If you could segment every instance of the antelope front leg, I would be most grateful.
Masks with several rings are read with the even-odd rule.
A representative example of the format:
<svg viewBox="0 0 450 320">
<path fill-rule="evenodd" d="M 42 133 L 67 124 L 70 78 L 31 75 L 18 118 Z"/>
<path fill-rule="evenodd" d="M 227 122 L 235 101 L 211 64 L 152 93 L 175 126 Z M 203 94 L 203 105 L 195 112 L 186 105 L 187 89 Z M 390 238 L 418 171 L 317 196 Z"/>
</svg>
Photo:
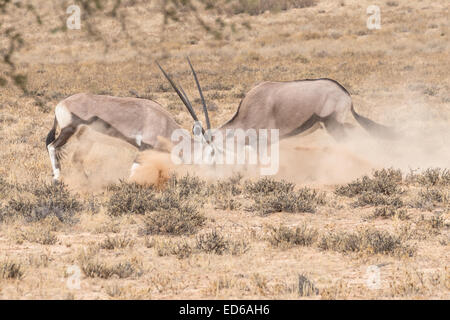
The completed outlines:
<svg viewBox="0 0 450 320">
<path fill-rule="evenodd" d="M 58 182 L 60 179 L 60 164 L 58 159 L 57 158 L 56 153 L 56 149 L 53 145 L 53 143 L 50 143 L 47 148 L 49 153 L 51 163 L 52 167 L 53 175 L 53 180 L 54 182 Z"/>
</svg>

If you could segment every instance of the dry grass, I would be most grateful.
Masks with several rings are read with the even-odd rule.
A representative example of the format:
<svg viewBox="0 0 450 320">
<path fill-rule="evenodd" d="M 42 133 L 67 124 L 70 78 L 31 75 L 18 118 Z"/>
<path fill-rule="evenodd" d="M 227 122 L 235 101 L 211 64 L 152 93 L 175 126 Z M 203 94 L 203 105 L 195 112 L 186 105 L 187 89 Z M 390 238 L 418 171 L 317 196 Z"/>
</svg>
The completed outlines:
<svg viewBox="0 0 450 320">
<path fill-rule="evenodd" d="M 83 209 L 82 203 L 77 198 L 77 196 L 71 193 L 64 184 L 53 185 L 44 183 L 42 184 L 20 185 L 16 186 L 17 190 L 18 196 L 10 198 L 8 202 L 4 207 L 0 208 L 0 221 L 10 218 L 22 217 L 25 221 L 30 222 L 40 221 L 49 217 L 55 217 L 60 221 L 66 223 L 74 223 L 73 217 L 75 213 Z M 29 197 L 25 198 L 23 194 L 31 194 L 32 200 Z"/>
<path fill-rule="evenodd" d="M 19 279 L 19 280 L 23 277 L 24 273 L 23 267 L 21 263 L 16 262 L 12 261 L 4 261 L 0 262 L 0 278 L 5 279 Z"/>
<path fill-rule="evenodd" d="M 284 247 L 284 248 L 296 245 L 303 246 L 310 246 L 317 240 L 318 234 L 317 230 L 307 226 L 308 225 L 304 224 L 302 226 L 294 228 L 289 228 L 284 226 L 274 227 L 271 228 L 270 235 L 268 236 L 268 240 L 271 245 L 275 247 Z"/>
<path fill-rule="evenodd" d="M 325 198 L 323 194 L 306 187 L 294 191 L 295 184 L 284 181 L 276 181 L 270 178 L 263 178 L 255 182 L 247 183 L 245 187 L 247 195 L 254 202 L 247 210 L 259 212 L 261 214 L 265 215 L 276 212 L 307 212 L 314 213 L 318 205 L 322 205 L 325 204 Z"/>
<path fill-rule="evenodd" d="M 403 239 L 399 236 L 392 234 L 388 232 L 370 229 L 364 229 L 353 233 L 343 232 L 332 232 L 325 235 L 319 241 L 318 247 L 324 250 L 332 250 L 345 253 L 350 252 L 366 252 L 374 254 L 382 253 L 383 254 L 391 254 L 401 256 L 414 256 L 415 249 L 405 244 Z"/>
<path fill-rule="evenodd" d="M 42 99 L 39 104 L 13 87 L 0 87 L 0 288 L 0 299 L 239 299 L 405 299 L 450 299 L 448 258 L 450 226 L 448 147 L 449 95 L 448 22 L 446 1 L 381 1 L 382 29 L 366 30 L 366 9 L 373 1 L 346 0 L 344 5 L 331 1 L 224 1 L 222 20 L 227 23 L 220 38 L 204 32 L 200 25 L 168 23 L 161 38 L 160 14 L 140 3 L 123 9 L 134 26 L 128 30 L 137 39 L 147 39 L 134 45 L 112 20 L 98 21 L 97 27 L 110 37 L 107 51 L 100 42 L 74 31 L 49 32 L 61 22 L 55 14 L 56 1 L 36 2 L 44 14 L 43 26 L 35 29 L 30 23 L 33 17 L 12 16 L 28 45 L 17 57 L 18 72 L 28 72 L 29 93 Z M 150 98 L 160 102 L 185 129 L 191 130 L 191 119 L 152 61 L 158 59 L 184 87 L 201 119 L 201 102 L 184 57 L 189 54 L 203 86 L 214 128 L 232 117 L 245 93 L 260 81 L 329 77 L 340 82 L 350 91 L 356 111 L 378 122 L 397 127 L 407 142 L 376 141 L 357 128 L 349 134 L 357 140 L 347 144 L 336 144 L 324 130 L 279 145 L 294 152 L 281 153 L 280 173 L 271 179 L 248 176 L 213 177 L 202 171 L 194 175 L 166 176 L 163 160 L 148 168 L 156 185 L 141 186 L 125 180 L 137 153 L 135 149 L 87 130 L 86 135 L 68 142 L 62 166 L 63 185 L 51 185 L 51 167 L 43 141 L 53 122 L 55 104 L 69 95 L 81 92 Z M 70 158 L 86 139 L 98 140 L 84 160 L 89 179 L 79 173 Z M 370 289 L 366 283 L 369 266 L 379 266 L 381 282 L 379 289 Z M 70 271 L 72 266 L 79 268 L 80 290 L 66 285 L 78 273 Z M 201 11 L 208 22 L 215 23 L 218 17 Z"/>
</svg>

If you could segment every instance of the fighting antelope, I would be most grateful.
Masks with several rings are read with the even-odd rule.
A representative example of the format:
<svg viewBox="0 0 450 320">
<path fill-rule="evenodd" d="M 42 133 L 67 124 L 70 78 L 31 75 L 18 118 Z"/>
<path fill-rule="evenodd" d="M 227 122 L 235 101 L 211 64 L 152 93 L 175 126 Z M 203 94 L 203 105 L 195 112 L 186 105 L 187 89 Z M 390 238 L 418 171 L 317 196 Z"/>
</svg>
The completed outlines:
<svg viewBox="0 0 450 320">
<path fill-rule="evenodd" d="M 344 123 L 347 114 L 350 111 L 358 123 L 366 130 L 373 135 L 382 138 L 394 138 L 395 134 L 391 128 L 378 124 L 371 120 L 358 114 L 354 109 L 349 92 L 340 84 L 334 80 L 326 78 L 319 79 L 310 79 L 282 82 L 264 82 L 251 89 L 241 101 L 237 110 L 232 118 L 216 130 L 229 133 L 239 129 L 244 130 L 279 129 L 279 139 L 281 139 L 304 133 L 309 133 L 323 123 L 328 132 L 338 141 L 342 140 L 347 137 L 346 128 L 351 125 Z M 204 136 L 205 143 L 212 143 L 211 134 L 207 134 L 211 128 L 205 100 L 195 71 L 188 57 L 187 59 L 200 94 L 206 119 L 207 131 L 202 126 L 199 130 Z M 157 64 L 192 116 L 197 126 L 200 124 L 192 106 L 182 88 L 178 89 L 174 82 L 158 63 Z"/>
<path fill-rule="evenodd" d="M 172 132 L 180 127 L 175 121 L 170 114 L 154 101 L 135 98 L 127 98 L 82 93 L 73 95 L 58 103 L 55 109 L 55 115 L 53 127 L 48 134 L 46 144 L 49 154 L 53 171 L 53 180 L 58 181 L 60 177 L 60 161 L 62 148 L 75 133 L 80 132 L 80 128 L 84 125 L 104 134 L 121 139 L 136 147 L 141 151 L 150 148 L 159 149 L 161 141 L 158 136 L 170 139 Z M 78 150 L 74 154 L 73 158 L 83 169 L 83 159 L 90 147 Z M 59 136 L 55 139 L 57 125 L 61 128 Z M 132 166 L 132 171 L 137 165 L 136 161 Z"/>
</svg>

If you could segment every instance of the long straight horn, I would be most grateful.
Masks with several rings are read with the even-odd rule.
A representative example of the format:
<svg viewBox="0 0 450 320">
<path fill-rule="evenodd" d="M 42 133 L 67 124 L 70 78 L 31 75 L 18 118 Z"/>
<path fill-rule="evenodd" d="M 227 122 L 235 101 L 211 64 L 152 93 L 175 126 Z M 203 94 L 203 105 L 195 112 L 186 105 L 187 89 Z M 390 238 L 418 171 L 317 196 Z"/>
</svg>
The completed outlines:
<svg viewBox="0 0 450 320">
<path fill-rule="evenodd" d="M 200 85 L 195 71 L 193 67 L 189 58 L 188 56 L 187 59 L 187 60 L 192 71 L 198 88 L 203 106 L 203 111 L 204 111 L 207 128 L 208 129 L 212 128 L 211 127 L 208 112 L 204 97 L 202 90 Z"/>
<path fill-rule="evenodd" d="M 187 96 L 184 92 L 180 84 L 181 93 L 180 91 L 177 87 L 174 82 L 164 70 L 156 60 L 156 63 L 164 75 L 171 85 L 187 108 L 189 112 L 194 120 L 194 121 L 198 121 L 198 117 L 197 117 L 193 108 Z"/>
</svg>

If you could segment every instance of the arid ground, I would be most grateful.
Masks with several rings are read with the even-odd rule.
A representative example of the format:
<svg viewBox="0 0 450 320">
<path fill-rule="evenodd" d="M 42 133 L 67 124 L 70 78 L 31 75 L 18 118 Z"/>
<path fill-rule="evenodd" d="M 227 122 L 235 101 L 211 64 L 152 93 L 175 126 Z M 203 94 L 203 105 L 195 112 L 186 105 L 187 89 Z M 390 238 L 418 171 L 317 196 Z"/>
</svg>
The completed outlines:
<svg viewBox="0 0 450 320">
<path fill-rule="evenodd" d="M 272 1 L 263 1 L 271 11 L 259 12 L 252 1 L 241 1 L 234 7 L 225 6 L 222 13 L 199 12 L 206 22 L 218 26 L 218 16 L 224 24 L 220 34 L 208 32 L 192 17 L 163 26 L 156 0 L 149 6 L 133 0 L 120 9 L 126 15 L 127 31 L 113 17 L 99 18 L 93 25 L 106 40 L 79 30 L 55 31 L 67 15 L 60 1 L 32 1 L 42 17 L 42 25 L 36 24 L 34 15 L 12 11 L 4 23 L 20 29 L 26 45 L 14 56 L 18 71 L 28 74 L 28 95 L 12 84 L 0 88 L 0 299 L 412 299 L 450 299 L 450 78 L 448 1 L 353 1 L 285 1 L 300 4 L 286 10 L 277 9 Z M 355 126 L 348 142 L 336 143 L 323 128 L 310 135 L 282 141 L 279 174 L 260 178 L 238 169 L 219 172 L 188 167 L 189 174 L 172 175 L 163 189 L 126 182 L 137 149 L 90 130 L 68 142 L 62 166 L 63 185 L 52 185 L 51 167 L 44 140 L 53 123 L 55 105 L 62 99 L 79 92 L 153 99 L 165 107 L 182 127 L 191 130 L 191 118 L 154 63 L 157 59 L 183 86 L 201 116 L 201 103 L 185 57 L 190 56 L 202 83 L 214 128 L 232 117 L 245 93 L 261 81 L 282 81 L 324 77 L 338 80 L 351 94 L 355 108 L 360 114 L 396 129 L 402 138 L 392 141 L 375 139 L 365 132 L 349 114 L 347 121 Z M 86 157 L 87 178 L 73 167 L 71 155 L 89 139 L 97 141 Z M 381 10 L 381 29 L 369 30 L 366 25 L 368 5 L 378 5 Z"/>
</svg>

